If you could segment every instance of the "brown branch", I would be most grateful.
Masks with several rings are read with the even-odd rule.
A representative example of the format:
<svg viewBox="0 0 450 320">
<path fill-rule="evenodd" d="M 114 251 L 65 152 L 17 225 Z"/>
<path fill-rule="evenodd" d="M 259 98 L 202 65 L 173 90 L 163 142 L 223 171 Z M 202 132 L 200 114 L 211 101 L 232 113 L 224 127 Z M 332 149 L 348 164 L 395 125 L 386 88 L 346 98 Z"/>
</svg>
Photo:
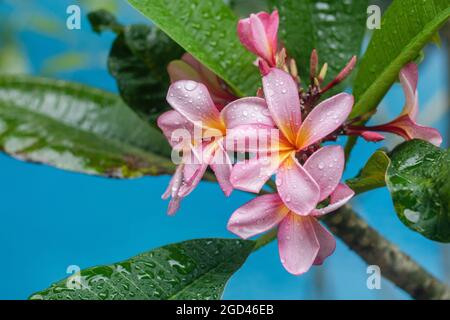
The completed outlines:
<svg viewBox="0 0 450 320">
<path fill-rule="evenodd" d="M 346 243 L 348 247 L 358 254 L 364 261 L 370 265 L 376 265 L 380 267 L 382 276 L 388 279 L 415 299 L 450 299 L 450 288 L 436 278 L 399 249 L 398 247 L 390 242 L 372 228 L 356 213 L 348 205 L 338 210 L 336 213 L 325 216 L 321 221 L 325 223 L 333 233 Z"/>
</svg>

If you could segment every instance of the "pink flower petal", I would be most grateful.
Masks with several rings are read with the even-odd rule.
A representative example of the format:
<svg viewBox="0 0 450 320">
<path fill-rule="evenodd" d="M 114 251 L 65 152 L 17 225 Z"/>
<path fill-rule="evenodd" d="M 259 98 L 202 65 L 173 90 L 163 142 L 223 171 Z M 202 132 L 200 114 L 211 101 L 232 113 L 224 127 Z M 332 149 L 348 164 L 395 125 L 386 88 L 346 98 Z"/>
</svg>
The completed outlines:
<svg viewBox="0 0 450 320">
<path fill-rule="evenodd" d="M 315 219 L 311 218 L 310 220 L 314 228 L 315 234 L 320 246 L 318 253 L 314 262 L 314 265 L 322 265 L 325 259 L 329 256 L 335 251 L 336 245 L 336 241 L 333 235 Z"/>
<path fill-rule="evenodd" d="M 274 55 L 277 51 L 277 47 L 278 37 L 277 38 L 279 23 L 279 15 L 277 10 L 275 10 L 269 15 L 271 16 L 266 15 L 260 15 L 260 18 L 264 25 L 266 30 L 267 36 L 271 45 L 273 52 Z"/>
<path fill-rule="evenodd" d="M 178 165 L 175 172 L 171 179 L 168 187 L 162 196 L 162 199 L 167 199 L 171 197 L 168 207 L 167 214 L 171 216 L 175 214 L 178 210 L 180 208 L 180 204 L 182 197 L 179 196 L 179 192 L 182 186 L 183 182 L 183 175 L 184 165 Z"/>
<path fill-rule="evenodd" d="M 173 83 L 169 88 L 167 98 L 168 103 L 176 110 L 193 123 L 200 122 L 202 127 L 222 129 L 223 126 L 220 120 L 220 115 L 218 110 L 214 104 L 205 85 L 191 80 L 183 80 Z"/>
<path fill-rule="evenodd" d="M 232 167 L 231 160 L 221 144 L 219 144 L 215 151 L 214 156 L 210 163 L 211 168 L 214 172 L 218 182 L 222 190 L 227 197 L 232 193 L 233 187 L 230 181 Z"/>
<path fill-rule="evenodd" d="M 231 182 L 234 188 L 245 191 L 259 193 L 261 189 L 267 181 L 278 169 L 281 163 L 287 158 L 289 154 L 282 153 L 259 158 L 256 157 L 245 161 L 239 162 L 233 167 L 231 175 Z"/>
<path fill-rule="evenodd" d="M 285 160 L 278 170 L 275 182 L 278 188 L 278 192 L 285 205 L 295 213 L 301 215 L 306 216 L 314 209 L 319 201 L 320 193 L 320 188 L 314 179 L 298 162 L 293 153 L 292 156 Z"/>
<path fill-rule="evenodd" d="M 301 125 L 301 114 L 298 88 L 291 76 L 287 73 L 279 69 L 272 68 L 270 72 L 265 76 L 263 78 L 263 87 L 266 100 L 273 119 L 286 138 L 293 144 L 295 144 L 296 137 Z"/>
<path fill-rule="evenodd" d="M 159 128 L 160 128 L 167 139 L 170 145 L 173 147 L 177 145 L 182 142 L 180 135 L 172 134 L 179 129 L 181 134 L 181 130 L 186 130 L 186 135 L 188 134 L 193 137 L 194 125 L 190 122 L 178 112 L 174 110 L 170 110 L 165 112 L 158 117 L 157 124 Z"/>
<path fill-rule="evenodd" d="M 178 165 L 180 166 L 177 166 L 174 174 L 172 177 L 166 190 L 161 197 L 163 200 L 168 199 L 171 195 L 172 197 L 176 195 L 177 195 L 183 181 L 183 174 L 184 166 L 182 165 Z"/>
<path fill-rule="evenodd" d="M 270 66 L 275 66 L 274 51 L 266 30 L 265 26 L 258 15 L 252 14 L 250 16 L 251 35 L 253 39 L 253 46 L 255 49 L 257 55 L 264 59 L 272 65 Z M 269 15 L 266 13 L 260 13 L 263 15 Z"/>
<path fill-rule="evenodd" d="M 314 108 L 307 117 L 302 125 L 297 137 L 297 141 L 296 145 L 301 149 L 305 148 L 318 141 L 330 134 L 340 127 L 348 117 L 352 109 L 354 100 L 352 95 L 345 93 L 341 93 L 324 101 Z"/>
<path fill-rule="evenodd" d="M 330 204 L 326 207 L 320 209 L 316 209 L 311 212 L 311 216 L 321 216 L 331 212 L 335 211 L 341 207 L 349 201 L 355 194 L 353 190 L 346 185 L 341 183 L 337 187 L 331 195 L 330 200 Z"/>
<path fill-rule="evenodd" d="M 169 63 L 167 69 L 172 83 L 181 80 L 191 80 L 202 83 L 206 85 L 215 104 L 218 104 L 222 106 L 226 105 L 227 103 L 236 99 L 227 89 L 223 88 L 221 81 L 215 74 L 202 64 L 189 53 L 185 53 L 182 58 L 182 60 L 175 60 Z"/>
<path fill-rule="evenodd" d="M 217 147 L 213 142 L 204 142 L 195 145 L 191 145 L 191 148 L 187 151 L 183 153 L 184 173 L 184 178 L 185 183 L 190 184 L 197 174 L 201 173 L 203 165 L 208 165 L 213 156 L 214 152 Z"/>
<path fill-rule="evenodd" d="M 379 127 L 381 131 L 393 132 L 401 136 L 407 140 L 416 139 L 421 139 L 429 142 L 439 147 L 442 143 L 443 139 L 439 131 L 431 127 L 423 126 L 417 124 L 407 115 L 403 115 L 390 123 Z"/>
<path fill-rule="evenodd" d="M 399 78 L 405 95 L 406 101 L 401 115 L 409 115 L 412 120 L 416 119 L 418 111 L 418 97 L 417 93 L 418 71 L 417 65 L 414 63 L 410 63 L 403 67 L 399 74 Z"/>
<path fill-rule="evenodd" d="M 308 271 L 316 259 L 319 249 L 319 242 L 316 237 L 314 228 L 311 222 L 312 218 L 308 217 L 302 217 L 295 214 L 289 214 L 281 221 L 278 232 L 278 243 L 281 262 L 288 272 L 295 275 L 299 275 Z"/>
<path fill-rule="evenodd" d="M 250 20 L 250 18 L 246 18 L 244 19 L 240 19 L 238 23 L 237 30 L 238 36 L 240 40 L 241 43 L 251 52 L 255 54 L 257 54 L 256 50 L 255 45 L 254 46 L 256 40 L 253 37 L 251 25 Z"/>
<path fill-rule="evenodd" d="M 271 117 L 266 103 L 264 99 L 256 97 L 249 97 L 236 100 L 228 104 L 221 112 L 221 117 L 228 130 L 234 128 L 238 126 L 247 125 L 259 125 L 274 126 L 274 123 Z"/>
<path fill-rule="evenodd" d="M 306 170 L 313 178 L 320 188 L 320 195 L 319 202 L 327 198 L 336 188 L 340 181 L 344 169 L 345 161 L 344 151 L 341 146 L 324 146 L 309 157 L 303 166 Z"/>
<path fill-rule="evenodd" d="M 278 225 L 283 218 L 287 215 L 289 211 L 285 206 L 277 194 L 269 194 L 267 195 L 259 196 L 244 205 L 234 212 L 229 221 L 227 227 L 229 231 L 244 239 L 246 239 L 269 230 Z"/>
<path fill-rule="evenodd" d="M 191 193 L 201 181 L 208 167 L 208 163 L 202 163 L 196 172 L 191 180 L 191 181 L 186 182 L 182 185 L 178 194 L 181 197 L 185 197 Z"/>
<path fill-rule="evenodd" d="M 278 188 L 278 192 L 281 198 L 287 207 L 295 213 L 302 215 L 308 215 L 316 206 L 319 200 L 320 193 L 320 189 L 318 185 L 308 172 L 299 164 L 294 155 L 285 160 L 278 170 L 276 178 L 276 184 Z"/>
<path fill-rule="evenodd" d="M 239 20 L 237 31 L 241 42 L 247 49 L 268 62 L 273 66 L 275 66 L 275 55 L 277 48 L 277 38 L 278 24 L 279 20 L 277 11 L 275 11 L 270 15 L 264 11 L 257 14 L 251 14 L 249 18 Z"/>
<path fill-rule="evenodd" d="M 167 215 L 171 216 L 175 215 L 178 210 L 179 210 L 182 198 L 180 197 L 175 197 L 170 199 L 167 212 Z"/>
<path fill-rule="evenodd" d="M 259 125 L 244 125 L 229 129 L 228 128 L 226 135 L 226 148 L 228 151 L 239 152 L 248 152 L 262 154 L 266 154 L 274 152 L 292 150 L 292 146 L 286 141 L 282 139 L 285 137 L 280 137 L 280 133 L 278 129 L 271 126 Z"/>
</svg>

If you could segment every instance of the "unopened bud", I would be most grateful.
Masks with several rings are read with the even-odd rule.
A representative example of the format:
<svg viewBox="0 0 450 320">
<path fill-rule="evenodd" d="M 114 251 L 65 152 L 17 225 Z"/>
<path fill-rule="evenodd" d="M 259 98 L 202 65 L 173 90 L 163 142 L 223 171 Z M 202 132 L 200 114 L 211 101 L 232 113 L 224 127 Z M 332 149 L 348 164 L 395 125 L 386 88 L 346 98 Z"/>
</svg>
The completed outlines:
<svg viewBox="0 0 450 320">
<path fill-rule="evenodd" d="M 290 72 L 292 76 L 292 77 L 297 78 L 298 78 L 298 71 L 295 59 L 291 58 L 290 61 Z"/>
<path fill-rule="evenodd" d="M 286 52 L 285 48 L 283 47 L 276 55 L 276 64 L 278 68 L 282 68 L 287 63 L 285 63 L 287 55 Z"/>
<path fill-rule="evenodd" d="M 338 75 L 336 78 L 339 82 L 343 81 L 351 72 L 354 68 L 356 64 L 357 58 L 356 56 L 353 56 L 348 63 L 342 70 Z"/>
<path fill-rule="evenodd" d="M 259 69 L 262 75 L 262 76 L 266 76 L 270 71 L 270 68 L 266 61 L 262 59 L 258 59 L 258 63 Z"/>
<path fill-rule="evenodd" d="M 357 57 L 353 56 L 348 63 L 336 77 L 322 90 L 321 89 L 321 93 L 323 93 L 327 91 L 341 82 L 349 75 L 355 66 L 356 65 Z"/>
<path fill-rule="evenodd" d="M 316 75 L 318 67 L 318 55 L 316 49 L 313 49 L 310 59 L 310 78 L 312 82 L 315 77 L 316 77 Z"/>
<path fill-rule="evenodd" d="M 322 83 L 324 80 L 326 76 L 328 68 L 328 64 L 326 62 L 322 67 L 318 77 L 319 82 Z"/>
</svg>

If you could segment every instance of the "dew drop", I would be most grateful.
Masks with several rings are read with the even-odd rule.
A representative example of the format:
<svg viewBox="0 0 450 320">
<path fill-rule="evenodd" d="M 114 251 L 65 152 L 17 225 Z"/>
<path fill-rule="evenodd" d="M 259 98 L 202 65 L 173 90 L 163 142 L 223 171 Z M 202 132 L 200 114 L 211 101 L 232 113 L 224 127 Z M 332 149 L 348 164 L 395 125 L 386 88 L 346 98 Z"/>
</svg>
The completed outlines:
<svg viewBox="0 0 450 320">
<path fill-rule="evenodd" d="M 188 91 L 192 91 L 196 89 L 198 85 L 198 83 L 194 81 L 186 81 L 184 84 L 184 88 Z"/>
<path fill-rule="evenodd" d="M 276 184 L 278 187 L 282 185 L 282 179 L 278 177 L 276 179 Z"/>
</svg>

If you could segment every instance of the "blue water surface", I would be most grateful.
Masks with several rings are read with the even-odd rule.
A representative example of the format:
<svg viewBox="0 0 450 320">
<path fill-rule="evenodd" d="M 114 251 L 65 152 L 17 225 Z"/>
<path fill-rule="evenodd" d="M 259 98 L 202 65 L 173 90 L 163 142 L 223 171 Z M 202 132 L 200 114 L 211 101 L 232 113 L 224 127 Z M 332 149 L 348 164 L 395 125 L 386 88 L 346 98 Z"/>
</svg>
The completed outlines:
<svg viewBox="0 0 450 320">
<path fill-rule="evenodd" d="M 217 185 L 204 182 L 183 202 L 181 211 L 174 217 L 168 217 L 165 213 L 167 203 L 160 198 L 169 180 L 168 176 L 146 178 L 134 180 L 113 180 L 62 171 L 50 167 L 21 162 L 0 154 L 0 299 L 23 299 L 65 277 L 68 266 L 77 265 L 83 268 L 120 261 L 147 250 L 166 244 L 194 238 L 215 237 L 234 237 L 225 228 L 228 217 L 237 208 L 252 197 L 236 190 L 230 198 L 225 198 Z M 106 58 L 114 36 L 109 33 L 98 36 L 91 31 L 87 21 L 84 17 L 81 30 L 67 30 L 65 23 L 67 5 L 78 3 L 84 16 L 92 5 L 88 1 L 48 0 L 22 1 L 0 1 L 0 20 L 11 23 L 20 47 L 28 59 L 29 73 L 38 75 L 43 73 L 43 67 L 48 59 L 70 51 L 80 53 L 86 58 L 83 65 L 49 75 L 57 78 L 79 82 L 117 93 L 116 85 L 106 68 Z M 381 290 L 369 290 L 366 285 L 366 264 L 339 240 L 336 252 L 320 267 L 316 267 L 306 274 L 298 277 L 288 274 L 280 264 L 275 242 L 250 256 L 247 262 L 231 279 L 225 291 L 224 299 L 402 299 L 408 296 L 383 279 Z M 404 227 L 395 214 L 389 194 L 385 188 L 359 196 L 353 203 L 355 209 L 384 236 L 398 245 L 435 275 L 444 279 L 443 246 L 428 240 Z M 434 47 L 427 50 L 425 61 L 420 67 L 419 91 L 421 108 L 426 111 L 426 117 L 445 134 L 449 122 L 445 97 L 447 85 L 445 51 Z M 396 84 L 384 100 L 382 109 L 373 121 L 395 117 L 404 103 L 400 86 Z M 345 177 L 354 176 L 372 153 L 382 145 L 359 141 Z M 123 24 L 147 21 L 123 1 L 118 1 L 117 15 Z M 37 16 L 53 21 L 56 30 L 35 29 L 27 20 Z"/>
</svg>

